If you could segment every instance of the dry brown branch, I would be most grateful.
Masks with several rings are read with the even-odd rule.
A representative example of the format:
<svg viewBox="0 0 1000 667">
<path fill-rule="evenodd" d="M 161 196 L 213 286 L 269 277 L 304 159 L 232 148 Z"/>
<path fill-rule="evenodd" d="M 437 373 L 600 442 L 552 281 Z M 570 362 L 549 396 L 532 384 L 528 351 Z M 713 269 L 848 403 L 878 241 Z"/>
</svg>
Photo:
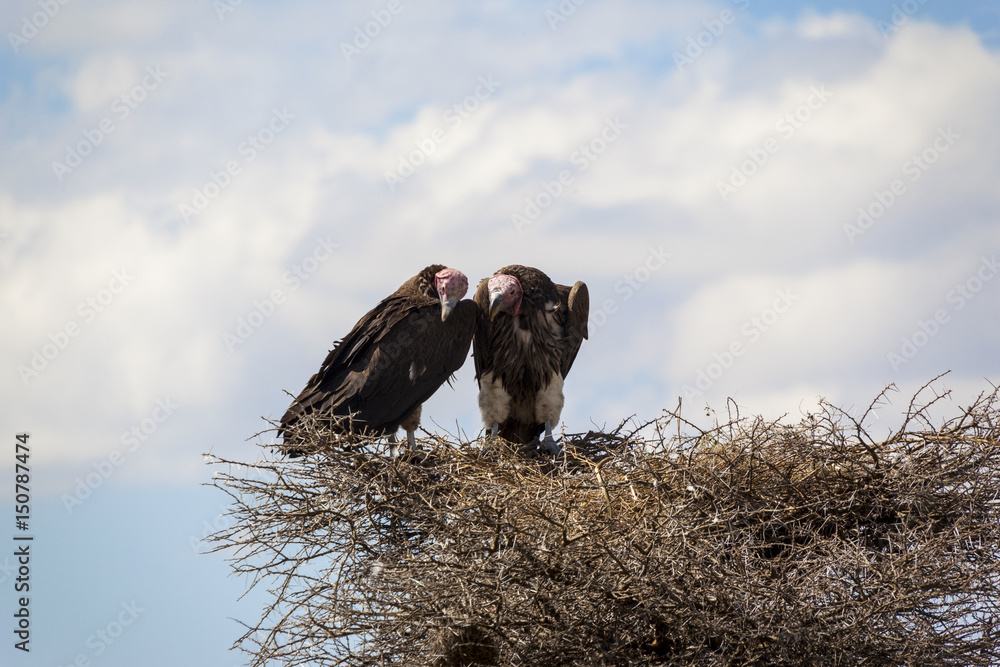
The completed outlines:
<svg viewBox="0 0 1000 667">
<path fill-rule="evenodd" d="M 393 462 L 371 438 L 314 433 L 312 455 L 300 460 L 219 461 L 214 485 L 231 497 L 231 526 L 211 539 L 231 557 L 234 569 L 271 591 L 272 604 L 237 643 L 257 665 L 996 665 L 1000 659 L 1000 457 L 998 395 L 994 392 L 935 429 L 924 405 L 913 402 L 904 427 L 884 440 L 871 439 L 860 422 L 829 405 L 795 425 L 739 417 L 702 432 L 673 412 L 640 427 L 568 436 L 564 455 L 553 461 L 502 443 L 459 442 L 439 435 L 422 439 L 427 452 L 412 452 Z"/>
</svg>

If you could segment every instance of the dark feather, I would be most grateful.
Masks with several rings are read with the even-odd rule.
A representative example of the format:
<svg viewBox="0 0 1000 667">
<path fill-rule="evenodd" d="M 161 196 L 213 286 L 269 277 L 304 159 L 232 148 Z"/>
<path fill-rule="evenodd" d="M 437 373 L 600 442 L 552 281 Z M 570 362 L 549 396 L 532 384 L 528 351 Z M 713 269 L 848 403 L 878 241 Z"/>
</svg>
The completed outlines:
<svg viewBox="0 0 1000 667">
<path fill-rule="evenodd" d="M 575 359 L 584 339 L 588 339 L 589 335 L 588 327 L 589 311 L 589 293 L 586 285 L 581 281 L 577 281 L 572 288 L 564 285 L 556 285 L 560 298 L 560 307 L 563 311 L 565 319 L 561 367 L 562 377 L 566 377 Z"/>
<path fill-rule="evenodd" d="M 280 431 L 286 444 L 295 441 L 294 427 L 302 416 L 313 413 L 319 416 L 353 416 L 353 429 L 381 435 L 396 432 L 402 421 L 432 395 L 465 362 L 480 313 L 478 307 L 468 299 L 457 302 L 446 322 L 441 322 L 441 307 L 434 283 L 434 274 L 446 267 L 434 265 L 426 268 L 363 316 L 350 332 L 329 352 L 319 371 L 313 376 L 282 418 Z"/>
</svg>

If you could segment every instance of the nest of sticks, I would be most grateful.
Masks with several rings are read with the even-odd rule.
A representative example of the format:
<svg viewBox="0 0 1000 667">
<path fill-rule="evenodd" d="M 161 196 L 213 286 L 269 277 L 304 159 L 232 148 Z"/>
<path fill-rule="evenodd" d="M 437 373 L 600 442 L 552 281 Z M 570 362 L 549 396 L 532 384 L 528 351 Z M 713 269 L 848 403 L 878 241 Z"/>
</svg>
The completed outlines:
<svg viewBox="0 0 1000 667">
<path fill-rule="evenodd" d="M 212 483 L 231 498 L 229 527 L 212 536 L 214 550 L 226 550 L 235 571 L 268 589 L 270 604 L 235 644 L 251 655 L 251 665 L 947 665 L 997 665 L 1000 656 L 1000 414 L 996 391 L 935 427 L 926 404 L 911 403 L 903 425 L 885 440 L 872 440 L 863 425 L 885 393 L 858 419 L 829 405 L 795 425 L 733 415 L 710 430 L 700 430 L 673 411 L 647 424 L 564 437 L 564 453 L 553 459 L 503 441 L 460 441 L 444 435 L 421 438 L 424 449 L 388 459 L 384 443 L 361 435 L 337 436 L 314 424 L 309 457 L 289 460 L 271 454 L 254 463 L 213 459 L 218 469 Z"/>
</svg>

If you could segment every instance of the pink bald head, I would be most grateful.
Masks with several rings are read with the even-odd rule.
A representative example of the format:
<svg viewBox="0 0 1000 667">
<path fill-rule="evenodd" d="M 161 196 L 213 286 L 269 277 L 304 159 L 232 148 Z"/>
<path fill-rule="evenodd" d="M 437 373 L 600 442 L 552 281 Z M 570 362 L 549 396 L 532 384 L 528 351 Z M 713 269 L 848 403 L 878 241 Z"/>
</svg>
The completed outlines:
<svg viewBox="0 0 1000 667">
<path fill-rule="evenodd" d="M 488 287 L 490 302 L 490 318 L 493 319 L 499 311 L 514 315 L 519 314 L 522 300 L 522 289 L 518 280 L 513 276 L 505 274 L 496 274 L 488 280 Z"/>
<path fill-rule="evenodd" d="M 459 300 L 467 293 L 468 287 L 468 281 L 466 276 L 460 271 L 450 268 L 445 268 L 435 274 L 435 285 L 439 296 L 445 298 L 454 297 Z"/>
<path fill-rule="evenodd" d="M 442 305 L 442 321 L 446 321 L 456 303 L 468 292 L 468 278 L 460 271 L 450 268 L 445 268 L 435 274 L 435 286 Z"/>
</svg>

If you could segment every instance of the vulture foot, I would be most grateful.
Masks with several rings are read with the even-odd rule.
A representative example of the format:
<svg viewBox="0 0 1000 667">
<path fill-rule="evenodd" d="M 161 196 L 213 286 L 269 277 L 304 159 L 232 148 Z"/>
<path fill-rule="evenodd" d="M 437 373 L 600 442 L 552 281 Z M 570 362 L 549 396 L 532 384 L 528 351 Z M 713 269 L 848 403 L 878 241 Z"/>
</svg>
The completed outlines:
<svg viewBox="0 0 1000 667">
<path fill-rule="evenodd" d="M 389 455 L 391 459 L 396 459 L 399 455 L 399 451 L 396 434 L 393 433 L 388 436 L 389 448 Z"/>
<path fill-rule="evenodd" d="M 494 421 L 492 427 L 487 435 L 487 441 L 494 441 L 498 439 L 499 422 Z"/>
<path fill-rule="evenodd" d="M 540 449 L 545 453 L 549 455 L 558 455 L 561 451 L 561 445 L 554 440 L 552 433 L 551 423 L 547 421 L 545 423 L 545 435 L 540 441 Z"/>
</svg>

